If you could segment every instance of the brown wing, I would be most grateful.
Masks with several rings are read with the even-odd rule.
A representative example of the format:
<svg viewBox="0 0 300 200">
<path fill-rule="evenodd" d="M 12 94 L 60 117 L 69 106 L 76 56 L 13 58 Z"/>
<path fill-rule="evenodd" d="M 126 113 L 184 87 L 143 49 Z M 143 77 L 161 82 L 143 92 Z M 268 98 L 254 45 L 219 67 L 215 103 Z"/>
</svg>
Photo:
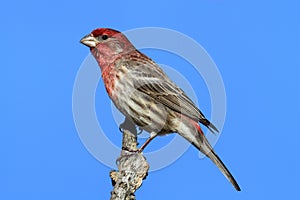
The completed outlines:
<svg viewBox="0 0 300 200">
<path fill-rule="evenodd" d="M 185 92 L 169 79 L 169 78 L 162 70 L 158 65 L 151 60 L 147 60 L 147 58 L 144 60 L 140 61 L 140 59 L 134 59 L 134 62 L 131 62 L 129 66 L 133 72 L 132 76 L 136 89 L 148 95 L 154 99 L 158 102 L 164 105 L 170 109 L 182 114 L 196 121 L 198 121 L 207 127 L 210 131 L 214 132 L 218 132 L 217 128 L 211 123 L 207 120 L 203 114 L 196 106 L 192 101 L 185 93 Z"/>
</svg>

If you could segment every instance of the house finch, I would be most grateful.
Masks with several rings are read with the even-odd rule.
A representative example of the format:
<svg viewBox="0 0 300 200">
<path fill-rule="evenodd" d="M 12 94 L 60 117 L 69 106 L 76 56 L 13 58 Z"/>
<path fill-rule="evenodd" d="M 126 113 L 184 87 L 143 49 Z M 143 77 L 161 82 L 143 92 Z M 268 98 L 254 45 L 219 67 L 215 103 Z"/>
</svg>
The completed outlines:
<svg viewBox="0 0 300 200">
<path fill-rule="evenodd" d="M 214 151 L 205 136 L 199 124 L 199 122 L 208 128 L 211 132 L 218 132 L 217 128 L 211 123 L 195 105 L 182 89 L 175 84 L 170 79 L 156 63 L 148 57 L 136 49 L 124 35 L 118 31 L 106 28 L 100 28 L 94 30 L 89 34 L 82 38 L 80 42 L 89 47 L 92 54 L 98 63 L 101 69 L 103 79 L 107 93 L 117 108 L 128 118 L 129 118 L 142 129 L 150 133 L 148 140 L 140 147 L 141 152 L 151 140 L 158 135 L 163 135 L 171 133 L 178 133 L 213 161 L 225 176 L 239 192 L 240 188 L 232 175 Z"/>
</svg>

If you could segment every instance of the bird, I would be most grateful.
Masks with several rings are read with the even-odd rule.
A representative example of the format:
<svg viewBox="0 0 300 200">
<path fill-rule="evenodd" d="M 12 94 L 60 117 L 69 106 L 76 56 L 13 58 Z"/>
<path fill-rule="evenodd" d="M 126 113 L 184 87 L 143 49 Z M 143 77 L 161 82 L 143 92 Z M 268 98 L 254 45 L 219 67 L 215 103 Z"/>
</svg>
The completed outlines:
<svg viewBox="0 0 300 200">
<path fill-rule="evenodd" d="M 157 63 L 134 47 L 134 46 L 122 32 L 109 28 L 97 28 L 80 40 L 81 43 L 90 48 L 91 53 L 97 62 L 101 70 L 101 75 L 108 95 L 118 110 L 142 130 L 147 131 L 151 135 L 139 149 L 140 153 L 156 136 L 162 136 L 167 134 L 176 133 L 180 135 L 188 141 L 197 149 L 207 156 L 220 170 L 223 174 L 231 183 L 237 191 L 241 191 L 240 187 L 235 179 L 216 153 L 208 141 L 200 125 L 201 124 L 208 128 L 213 133 L 219 133 L 218 129 L 208 120 L 200 110 L 181 88 L 173 82 Z"/>
</svg>

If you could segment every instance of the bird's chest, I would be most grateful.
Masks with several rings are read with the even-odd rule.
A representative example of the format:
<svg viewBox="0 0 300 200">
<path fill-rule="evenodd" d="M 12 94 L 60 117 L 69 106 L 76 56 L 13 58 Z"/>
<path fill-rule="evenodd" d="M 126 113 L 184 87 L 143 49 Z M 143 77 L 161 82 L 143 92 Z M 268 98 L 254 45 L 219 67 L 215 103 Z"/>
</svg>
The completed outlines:
<svg viewBox="0 0 300 200">
<path fill-rule="evenodd" d="M 110 98 L 111 97 L 112 97 L 115 86 L 116 72 L 117 71 L 113 70 L 109 65 L 102 73 L 102 76 L 106 90 Z"/>
<path fill-rule="evenodd" d="M 107 92 L 111 99 L 115 102 L 123 103 L 119 101 L 128 101 L 128 98 L 133 90 L 134 86 L 133 87 L 133 82 L 131 76 L 131 75 L 126 67 L 127 66 L 121 66 L 119 67 L 109 67 L 103 71 L 102 76 L 105 86 Z"/>
</svg>

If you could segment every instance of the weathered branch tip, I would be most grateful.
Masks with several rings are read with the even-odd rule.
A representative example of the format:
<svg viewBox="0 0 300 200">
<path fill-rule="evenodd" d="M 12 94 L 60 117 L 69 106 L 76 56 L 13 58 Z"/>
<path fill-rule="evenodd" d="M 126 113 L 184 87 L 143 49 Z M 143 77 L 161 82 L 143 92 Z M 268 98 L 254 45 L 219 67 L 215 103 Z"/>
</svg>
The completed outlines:
<svg viewBox="0 0 300 200">
<path fill-rule="evenodd" d="M 131 121 L 126 118 L 124 122 L 120 126 L 120 130 L 122 130 L 123 135 L 121 156 L 117 159 L 118 171 L 114 170 L 110 172 L 110 176 L 114 187 L 113 191 L 111 193 L 111 200 L 135 200 L 135 196 L 134 194 L 137 189 L 142 185 L 142 181 L 146 178 L 149 169 L 149 165 L 146 160 L 146 159 L 142 154 L 142 152 L 137 151 L 137 133 L 135 125 Z"/>
</svg>

